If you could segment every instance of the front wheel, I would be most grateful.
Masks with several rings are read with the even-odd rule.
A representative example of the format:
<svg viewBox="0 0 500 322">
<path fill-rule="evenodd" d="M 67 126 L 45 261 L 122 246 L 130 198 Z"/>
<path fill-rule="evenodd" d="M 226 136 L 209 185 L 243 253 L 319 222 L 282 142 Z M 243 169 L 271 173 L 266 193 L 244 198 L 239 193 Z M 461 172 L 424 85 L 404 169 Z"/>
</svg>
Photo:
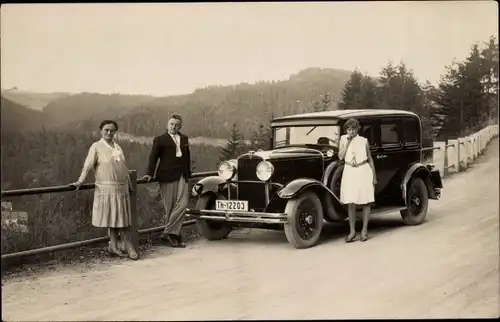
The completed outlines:
<svg viewBox="0 0 500 322">
<path fill-rule="evenodd" d="M 424 182 L 421 178 L 415 177 L 417 178 L 412 179 L 407 192 L 407 209 L 400 211 L 403 220 L 405 224 L 410 225 L 416 225 L 420 224 L 424 221 L 427 214 L 428 206 L 428 191 L 426 186 Z"/>
<path fill-rule="evenodd" d="M 288 219 L 287 223 L 284 226 L 285 234 L 289 243 L 298 249 L 308 248 L 314 246 L 317 242 L 320 236 L 323 225 L 323 209 L 319 198 L 313 191 L 307 191 L 288 201 L 285 209 Z"/>
<path fill-rule="evenodd" d="M 217 222 L 204 219 L 196 219 L 196 225 L 198 230 L 203 237 L 210 241 L 217 240 L 225 239 L 229 234 L 232 230 L 232 226 L 222 222 Z M 216 197 L 213 195 L 202 195 L 197 201 L 196 205 L 196 209 L 205 210 L 215 210 L 215 205 Z"/>
</svg>

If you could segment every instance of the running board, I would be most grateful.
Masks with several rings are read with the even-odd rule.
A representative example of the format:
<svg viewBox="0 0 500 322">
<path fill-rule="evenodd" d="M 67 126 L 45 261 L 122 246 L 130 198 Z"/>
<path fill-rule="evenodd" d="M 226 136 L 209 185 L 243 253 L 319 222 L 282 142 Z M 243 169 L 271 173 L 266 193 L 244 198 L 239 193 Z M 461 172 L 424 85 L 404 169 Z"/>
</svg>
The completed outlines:
<svg viewBox="0 0 500 322">
<path fill-rule="evenodd" d="M 370 215 L 370 217 L 385 215 L 386 214 L 403 210 L 407 209 L 407 207 L 381 207 L 383 208 L 372 209 Z M 362 215 L 362 210 L 356 212 L 357 217 L 361 217 Z M 347 218 L 344 220 L 348 220 L 348 218 Z"/>
</svg>

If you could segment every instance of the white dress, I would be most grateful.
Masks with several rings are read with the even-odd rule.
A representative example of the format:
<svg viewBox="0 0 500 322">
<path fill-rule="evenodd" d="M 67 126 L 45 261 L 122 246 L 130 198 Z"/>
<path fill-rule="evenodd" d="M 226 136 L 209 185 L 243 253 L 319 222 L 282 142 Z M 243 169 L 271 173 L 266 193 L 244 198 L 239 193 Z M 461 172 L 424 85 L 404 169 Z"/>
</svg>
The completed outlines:
<svg viewBox="0 0 500 322">
<path fill-rule="evenodd" d="M 346 204 L 353 203 L 359 205 L 369 204 L 374 202 L 373 172 L 369 163 L 367 162 L 357 167 L 354 167 L 350 164 L 359 164 L 368 159 L 366 149 L 368 142 L 366 138 L 365 138 L 358 135 L 352 139 L 345 156 L 345 164 L 342 177 L 341 184 L 340 199 L 342 203 Z M 340 143 L 341 147 L 347 145 L 347 138 L 344 134 L 341 138 Z"/>
</svg>

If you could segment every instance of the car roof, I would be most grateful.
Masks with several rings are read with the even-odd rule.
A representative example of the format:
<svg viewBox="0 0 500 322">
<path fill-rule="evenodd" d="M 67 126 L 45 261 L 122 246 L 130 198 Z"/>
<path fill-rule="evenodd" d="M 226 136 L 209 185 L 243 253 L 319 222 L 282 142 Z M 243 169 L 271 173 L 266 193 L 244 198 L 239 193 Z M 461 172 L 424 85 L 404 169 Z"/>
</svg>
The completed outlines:
<svg viewBox="0 0 500 322">
<path fill-rule="evenodd" d="M 292 120 L 323 119 L 346 119 L 359 117 L 374 116 L 417 116 L 415 113 L 403 110 L 391 109 L 357 109 L 355 110 L 340 109 L 336 110 L 298 114 L 280 117 L 273 119 L 273 122 L 277 122 L 281 121 Z"/>
</svg>

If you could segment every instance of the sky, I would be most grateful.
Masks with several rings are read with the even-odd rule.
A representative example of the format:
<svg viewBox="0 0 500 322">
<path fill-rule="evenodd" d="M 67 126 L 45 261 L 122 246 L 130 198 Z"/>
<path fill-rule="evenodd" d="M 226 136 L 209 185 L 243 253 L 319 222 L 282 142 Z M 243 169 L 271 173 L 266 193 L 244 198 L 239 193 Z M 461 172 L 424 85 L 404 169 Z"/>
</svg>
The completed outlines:
<svg viewBox="0 0 500 322">
<path fill-rule="evenodd" d="M 498 5 L 495 1 L 377 2 L 259 3 L 91 4 L 3 4 L 1 8 L 1 89 L 13 88 L 42 92 L 89 92 L 135 94 L 146 94 L 161 96 L 190 93 L 197 88 L 213 85 L 224 85 L 286 79 L 292 74 L 309 67 L 334 68 L 350 70 L 357 68 L 374 77 L 391 60 L 396 63 L 403 59 L 421 83 L 428 80 L 435 84 L 453 59 L 463 60 L 474 42 L 481 44 L 492 35 L 498 36 Z"/>
</svg>

